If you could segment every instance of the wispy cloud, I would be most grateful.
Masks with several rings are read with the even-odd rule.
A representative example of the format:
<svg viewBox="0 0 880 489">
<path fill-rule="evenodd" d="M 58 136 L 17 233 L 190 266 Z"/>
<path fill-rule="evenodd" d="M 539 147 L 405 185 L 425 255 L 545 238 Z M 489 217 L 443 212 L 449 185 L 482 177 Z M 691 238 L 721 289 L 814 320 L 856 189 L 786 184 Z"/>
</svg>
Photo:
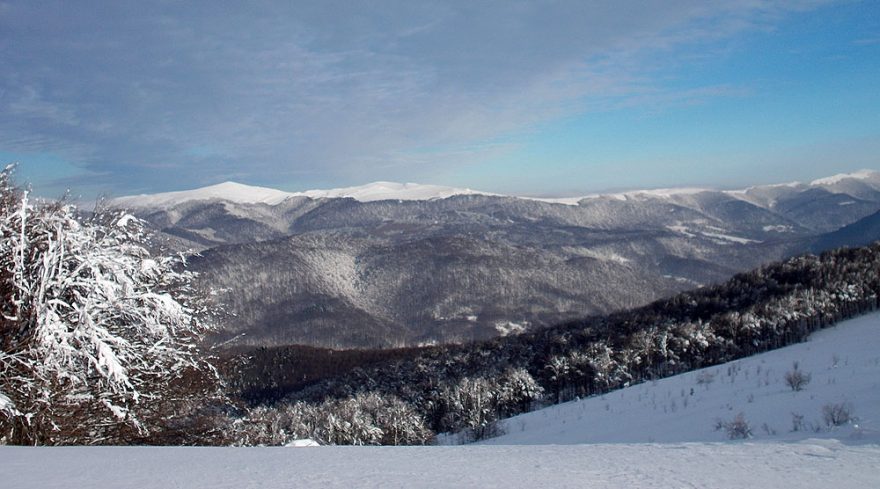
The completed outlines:
<svg viewBox="0 0 880 489">
<path fill-rule="evenodd" d="M 147 2 L 15 2 L 0 6 L 0 112 L 0 150 L 15 152 L 52 151 L 91 172 L 86 180 L 127 192 L 206 184 L 234 177 L 254 183 L 296 183 L 331 179 L 352 184 L 371 178 L 419 177 L 442 165 L 468 164 L 512 148 L 498 140 L 560 117 L 629 104 L 659 107 L 700 102 L 716 97 L 741 96 L 749 88 L 730 85 L 668 88 L 653 75 L 676 61 L 674 56 L 660 56 L 682 47 L 711 44 L 745 31 L 772 28 L 775 20 L 792 10 L 814 8 L 818 2 L 635 1 L 631 2 L 383 2 L 377 5 L 354 2 L 265 2 L 237 7 L 222 7 L 214 2 L 151 3 Z"/>
</svg>

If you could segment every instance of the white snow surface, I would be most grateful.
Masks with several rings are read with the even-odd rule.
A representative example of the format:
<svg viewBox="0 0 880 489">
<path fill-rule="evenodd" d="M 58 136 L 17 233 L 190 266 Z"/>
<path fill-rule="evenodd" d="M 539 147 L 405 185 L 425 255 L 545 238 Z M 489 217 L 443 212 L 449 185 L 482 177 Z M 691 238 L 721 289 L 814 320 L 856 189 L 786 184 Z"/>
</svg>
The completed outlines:
<svg viewBox="0 0 880 489">
<path fill-rule="evenodd" d="M 390 200 L 426 200 L 443 199 L 459 195 L 501 196 L 501 194 L 448 186 L 380 181 L 360 186 L 298 192 L 286 192 L 274 189 L 228 182 L 192 190 L 120 197 L 112 200 L 113 205 L 125 208 L 170 208 L 188 201 L 221 200 L 243 204 L 259 204 L 276 205 L 292 197 L 306 197 L 314 199 L 329 198 L 351 198 L 363 202 Z M 582 200 L 604 198 L 624 201 L 632 199 L 669 199 L 712 191 L 708 188 L 666 188 L 658 189 L 637 190 L 607 194 L 593 194 L 581 196 L 552 198 L 517 196 L 512 197 L 555 204 L 577 206 Z M 812 181 L 809 186 L 827 186 L 851 179 L 880 184 L 880 171 L 862 170 L 854 173 L 837 175 Z M 785 184 L 753 187 L 742 190 L 724 191 L 730 196 L 746 199 L 749 192 L 763 188 L 804 186 L 799 181 Z"/>
<path fill-rule="evenodd" d="M 193 190 L 121 197 L 112 200 L 113 204 L 121 207 L 136 208 L 167 208 L 190 201 L 221 200 L 243 204 L 259 204 L 276 205 L 292 197 L 306 197 L 314 199 L 329 198 L 351 198 L 363 202 L 387 200 L 423 200 L 442 199 L 457 195 L 497 195 L 464 188 L 459 188 L 435 185 L 427 185 L 412 183 L 376 182 L 360 186 L 323 190 L 310 190 L 302 192 L 286 192 L 269 188 L 245 185 L 233 182 L 227 182 Z"/>
<path fill-rule="evenodd" d="M 0 478 L 6 487 L 18 489 L 82 488 L 190 488 L 232 489 L 251 488 L 364 488 L 461 488 L 465 487 L 532 488 L 664 488 L 693 487 L 721 489 L 730 488 L 868 488 L 880 486 L 880 446 L 851 446 L 831 440 L 810 440 L 798 443 L 642 444 L 559 446 L 373 447 L 254 448 L 134 447 L 0 447 Z"/>
<path fill-rule="evenodd" d="M 587 198 L 597 198 L 604 197 L 613 198 L 619 200 L 624 200 L 641 197 L 650 197 L 669 198 L 681 195 L 694 195 L 704 192 L 711 191 L 711 189 L 699 187 L 690 188 L 688 187 L 680 188 L 666 188 L 628 191 L 619 193 L 609 194 L 595 194 L 587 196 Z"/>
<path fill-rule="evenodd" d="M 366 185 L 326 190 L 312 190 L 291 194 L 295 196 L 303 196 L 315 199 L 322 198 L 351 198 L 363 202 L 387 200 L 424 200 L 443 199 L 457 195 L 498 195 L 464 188 L 460 188 L 412 183 L 375 182 Z"/>
<path fill-rule="evenodd" d="M 290 442 L 285 445 L 287 447 L 316 447 L 321 445 L 314 440 L 306 438 L 308 439 L 302 439 L 294 440 Z"/>
<path fill-rule="evenodd" d="M 122 207 L 136 208 L 151 207 L 171 207 L 178 204 L 190 201 L 213 200 L 224 200 L 232 202 L 247 204 L 254 204 L 261 203 L 271 205 L 276 205 L 294 195 L 290 193 L 268 188 L 245 185 L 233 182 L 225 182 L 219 184 L 192 190 L 120 197 L 112 200 L 113 204 Z"/>
<path fill-rule="evenodd" d="M 647 443 L 722 442 L 728 439 L 726 432 L 715 430 L 717 420 L 730 421 L 741 412 L 752 428 L 752 441 L 769 442 L 795 442 L 810 438 L 832 438 L 854 443 L 880 443 L 880 313 L 872 313 L 815 333 L 806 342 L 728 363 L 622 389 L 603 395 L 557 405 L 511 418 L 503 422 L 506 435 L 483 442 L 494 445 L 576 444 L 591 443 Z M 848 402 L 857 421 L 837 427 L 828 427 L 823 419 L 822 406 Z M 799 392 L 793 392 L 784 381 L 785 374 L 793 369 L 794 362 L 798 362 L 798 370 L 811 376 L 811 381 Z M 803 415 L 804 430 L 793 431 L 793 413 Z M 698 379 L 713 378 L 710 383 L 700 383 Z"/>
<path fill-rule="evenodd" d="M 815 186 L 839 184 L 842 181 L 851 179 L 854 180 L 869 180 L 880 176 L 876 171 L 864 169 L 853 173 L 844 173 L 814 180 L 809 184 Z"/>
</svg>

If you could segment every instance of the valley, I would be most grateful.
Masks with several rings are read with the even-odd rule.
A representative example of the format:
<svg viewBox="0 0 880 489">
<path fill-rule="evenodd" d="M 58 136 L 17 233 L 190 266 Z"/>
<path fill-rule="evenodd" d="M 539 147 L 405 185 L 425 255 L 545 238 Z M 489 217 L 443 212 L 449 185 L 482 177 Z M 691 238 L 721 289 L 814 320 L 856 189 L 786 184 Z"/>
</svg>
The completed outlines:
<svg viewBox="0 0 880 489">
<path fill-rule="evenodd" d="M 587 316 L 638 307 L 674 293 L 723 281 L 736 273 L 800 253 L 869 243 L 880 236 L 875 222 L 880 208 L 880 172 L 864 171 L 801 183 L 759 186 L 741 190 L 681 189 L 638 191 L 564 199 L 519 198 L 430 185 L 380 183 L 345 189 L 292 193 L 228 183 L 195 191 L 119 198 L 111 204 L 127 207 L 162 233 L 173 248 L 199 250 L 190 260 L 190 269 L 199 272 L 198 285 L 213 299 L 221 328 L 211 341 L 228 345 L 271 346 L 298 344 L 327 348 L 395 348 L 478 341 Z"/>
</svg>

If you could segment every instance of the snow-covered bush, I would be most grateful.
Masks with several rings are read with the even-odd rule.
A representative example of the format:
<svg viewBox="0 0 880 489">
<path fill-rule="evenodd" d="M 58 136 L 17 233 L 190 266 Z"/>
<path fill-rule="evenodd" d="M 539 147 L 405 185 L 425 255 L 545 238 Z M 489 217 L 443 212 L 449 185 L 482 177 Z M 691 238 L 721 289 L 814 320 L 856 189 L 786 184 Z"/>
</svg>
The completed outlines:
<svg viewBox="0 0 880 489">
<path fill-rule="evenodd" d="M 195 341 L 204 328 L 196 318 L 189 295 L 190 273 L 182 269 L 182 257 L 154 256 L 148 248 L 144 228 L 136 218 L 122 213 L 98 213 L 87 219 L 79 217 L 74 207 L 63 202 L 35 203 L 26 192 L 11 184 L 9 167 L 0 174 L 0 352 L 0 440 L 12 443 L 102 443 L 145 434 L 150 429 L 150 419 L 164 402 L 164 391 L 188 372 L 207 369 L 195 356 Z"/>
</svg>

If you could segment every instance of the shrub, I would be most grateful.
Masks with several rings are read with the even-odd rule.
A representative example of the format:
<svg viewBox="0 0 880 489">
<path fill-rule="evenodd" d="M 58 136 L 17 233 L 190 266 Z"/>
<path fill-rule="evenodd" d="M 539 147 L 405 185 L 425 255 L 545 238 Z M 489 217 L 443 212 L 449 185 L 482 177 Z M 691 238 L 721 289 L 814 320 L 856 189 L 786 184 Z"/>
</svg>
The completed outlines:
<svg viewBox="0 0 880 489">
<path fill-rule="evenodd" d="M 804 420 L 804 415 L 792 412 L 791 414 L 792 418 L 792 432 L 805 431 L 806 427 Z"/>
<path fill-rule="evenodd" d="M 799 370 L 797 361 L 793 364 L 793 369 L 785 374 L 785 383 L 795 392 L 801 391 L 811 380 L 811 374 Z"/>
<path fill-rule="evenodd" d="M 729 439 L 733 440 L 742 439 L 747 439 L 752 437 L 752 433 L 751 428 L 744 416 L 744 413 L 739 413 L 732 421 L 726 421 L 718 420 L 715 427 L 716 431 L 721 430 L 725 431 Z"/>
<path fill-rule="evenodd" d="M 839 403 L 830 403 L 823 406 L 822 411 L 823 419 L 828 427 L 839 426 L 848 423 L 853 420 L 853 408 L 851 404 L 846 402 Z"/>
<path fill-rule="evenodd" d="M 713 382 L 715 377 L 710 371 L 704 371 L 697 375 L 696 380 L 697 385 L 703 385 L 707 386 Z"/>
</svg>

